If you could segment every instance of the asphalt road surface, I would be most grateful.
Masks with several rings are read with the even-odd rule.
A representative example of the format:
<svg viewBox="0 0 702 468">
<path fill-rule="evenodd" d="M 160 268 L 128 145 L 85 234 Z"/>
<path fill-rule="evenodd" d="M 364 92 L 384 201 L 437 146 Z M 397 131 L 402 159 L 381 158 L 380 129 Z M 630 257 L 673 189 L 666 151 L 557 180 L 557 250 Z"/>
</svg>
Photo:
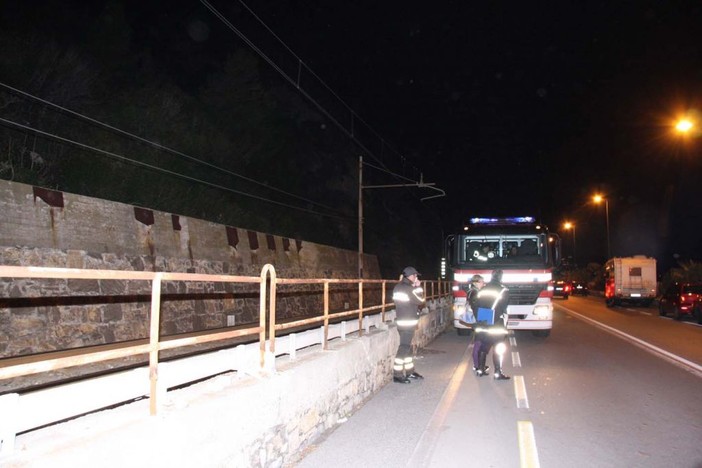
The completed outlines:
<svg viewBox="0 0 702 468">
<path fill-rule="evenodd" d="M 296 466 L 300 468 L 335 467 L 644 467 L 702 468 L 702 326 L 659 317 L 656 309 L 635 307 L 606 308 L 601 297 L 572 297 L 568 300 L 556 300 L 554 330 L 549 338 L 537 338 L 522 332 L 511 337 L 504 370 L 513 377 L 508 382 L 473 376 L 469 357 L 472 346 L 469 337 L 459 337 L 451 329 L 418 353 L 417 370 L 427 378 L 407 384 L 390 383 L 315 446 L 310 448 Z"/>
</svg>

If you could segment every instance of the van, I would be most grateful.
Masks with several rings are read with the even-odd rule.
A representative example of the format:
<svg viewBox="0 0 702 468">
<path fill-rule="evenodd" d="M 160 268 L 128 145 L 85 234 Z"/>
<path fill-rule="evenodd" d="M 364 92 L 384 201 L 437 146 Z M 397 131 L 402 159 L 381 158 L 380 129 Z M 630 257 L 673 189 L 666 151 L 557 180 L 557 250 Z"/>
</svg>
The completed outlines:
<svg viewBox="0 0 702 468">
<path fill-rule="evenodd" d="M 616 257 L 609 260 L 605 263 L 605 301 L 608 307 L 613 307 L 625 302 L 648 307 L 655 299 L 657 291 L 656 259 L 642 255 L 637 255 L 630 257 Z"/>
</svg>

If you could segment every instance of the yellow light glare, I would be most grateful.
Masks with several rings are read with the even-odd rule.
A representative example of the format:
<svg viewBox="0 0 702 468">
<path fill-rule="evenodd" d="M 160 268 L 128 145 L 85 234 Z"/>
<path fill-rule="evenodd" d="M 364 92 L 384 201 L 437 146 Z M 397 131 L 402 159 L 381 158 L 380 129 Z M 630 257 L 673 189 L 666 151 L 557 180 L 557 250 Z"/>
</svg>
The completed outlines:
<svg viewBox="0 0 702 468">
<path fill-rule="evenodd" d="M 688 133 L 694 127 L 693 122 L 687 119 L 682 119 L 677 122 L 677 123 L 675 127 L 678 132 L 683 133 Z"/>
</svg>

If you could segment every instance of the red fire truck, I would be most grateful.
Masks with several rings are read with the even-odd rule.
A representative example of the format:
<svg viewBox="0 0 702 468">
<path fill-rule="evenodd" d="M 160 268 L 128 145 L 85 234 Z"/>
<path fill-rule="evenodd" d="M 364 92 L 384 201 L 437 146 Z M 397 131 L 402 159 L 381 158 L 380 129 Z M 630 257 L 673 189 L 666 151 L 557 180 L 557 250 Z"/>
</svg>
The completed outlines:
<svg viewBox="0 0 702 468">
<path fill-rule="evenodd" d="M 471 328 L 459 322 L 466 318 L 466 293 L 471 277 L 478 273 L 490 282 L 492 270 L 503 269 L 503 283 L 510 289 L 510 301 L 508 308 L 507 328 L 515 330 L 530 330 L 534 335 L 548 337 L 552 328 L 553 310 L 552 304 L 553 290 L 553 270 L 560 262 L 560 239 L 557 234 L 549 233 L 546 226 L 538 224 L 533 217 L 511 217 L 507 218 L 472 218 L 462 232 L 451 235 L 446 239 L 446 264 L 453 277 L 454 325 L 459 334 L 468 334 Z"/>
</svg>

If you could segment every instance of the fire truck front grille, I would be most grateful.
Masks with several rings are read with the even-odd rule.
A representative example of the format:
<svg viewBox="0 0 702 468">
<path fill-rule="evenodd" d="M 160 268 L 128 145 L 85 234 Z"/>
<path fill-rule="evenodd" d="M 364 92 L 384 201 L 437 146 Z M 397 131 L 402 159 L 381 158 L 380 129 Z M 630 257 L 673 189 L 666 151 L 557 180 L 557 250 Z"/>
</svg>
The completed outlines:
<svg viewBox="0 0 702 468">
<path fill-rule="evenodd" d="M 540 292 L 545 289 L 545 285 L 541 283 L 524 283 L 520 284 L 506 284 L 509 289 L 510 299 L 509 304 L 514 305 L 528 305 L 535 304 Z"/>
</svg>

